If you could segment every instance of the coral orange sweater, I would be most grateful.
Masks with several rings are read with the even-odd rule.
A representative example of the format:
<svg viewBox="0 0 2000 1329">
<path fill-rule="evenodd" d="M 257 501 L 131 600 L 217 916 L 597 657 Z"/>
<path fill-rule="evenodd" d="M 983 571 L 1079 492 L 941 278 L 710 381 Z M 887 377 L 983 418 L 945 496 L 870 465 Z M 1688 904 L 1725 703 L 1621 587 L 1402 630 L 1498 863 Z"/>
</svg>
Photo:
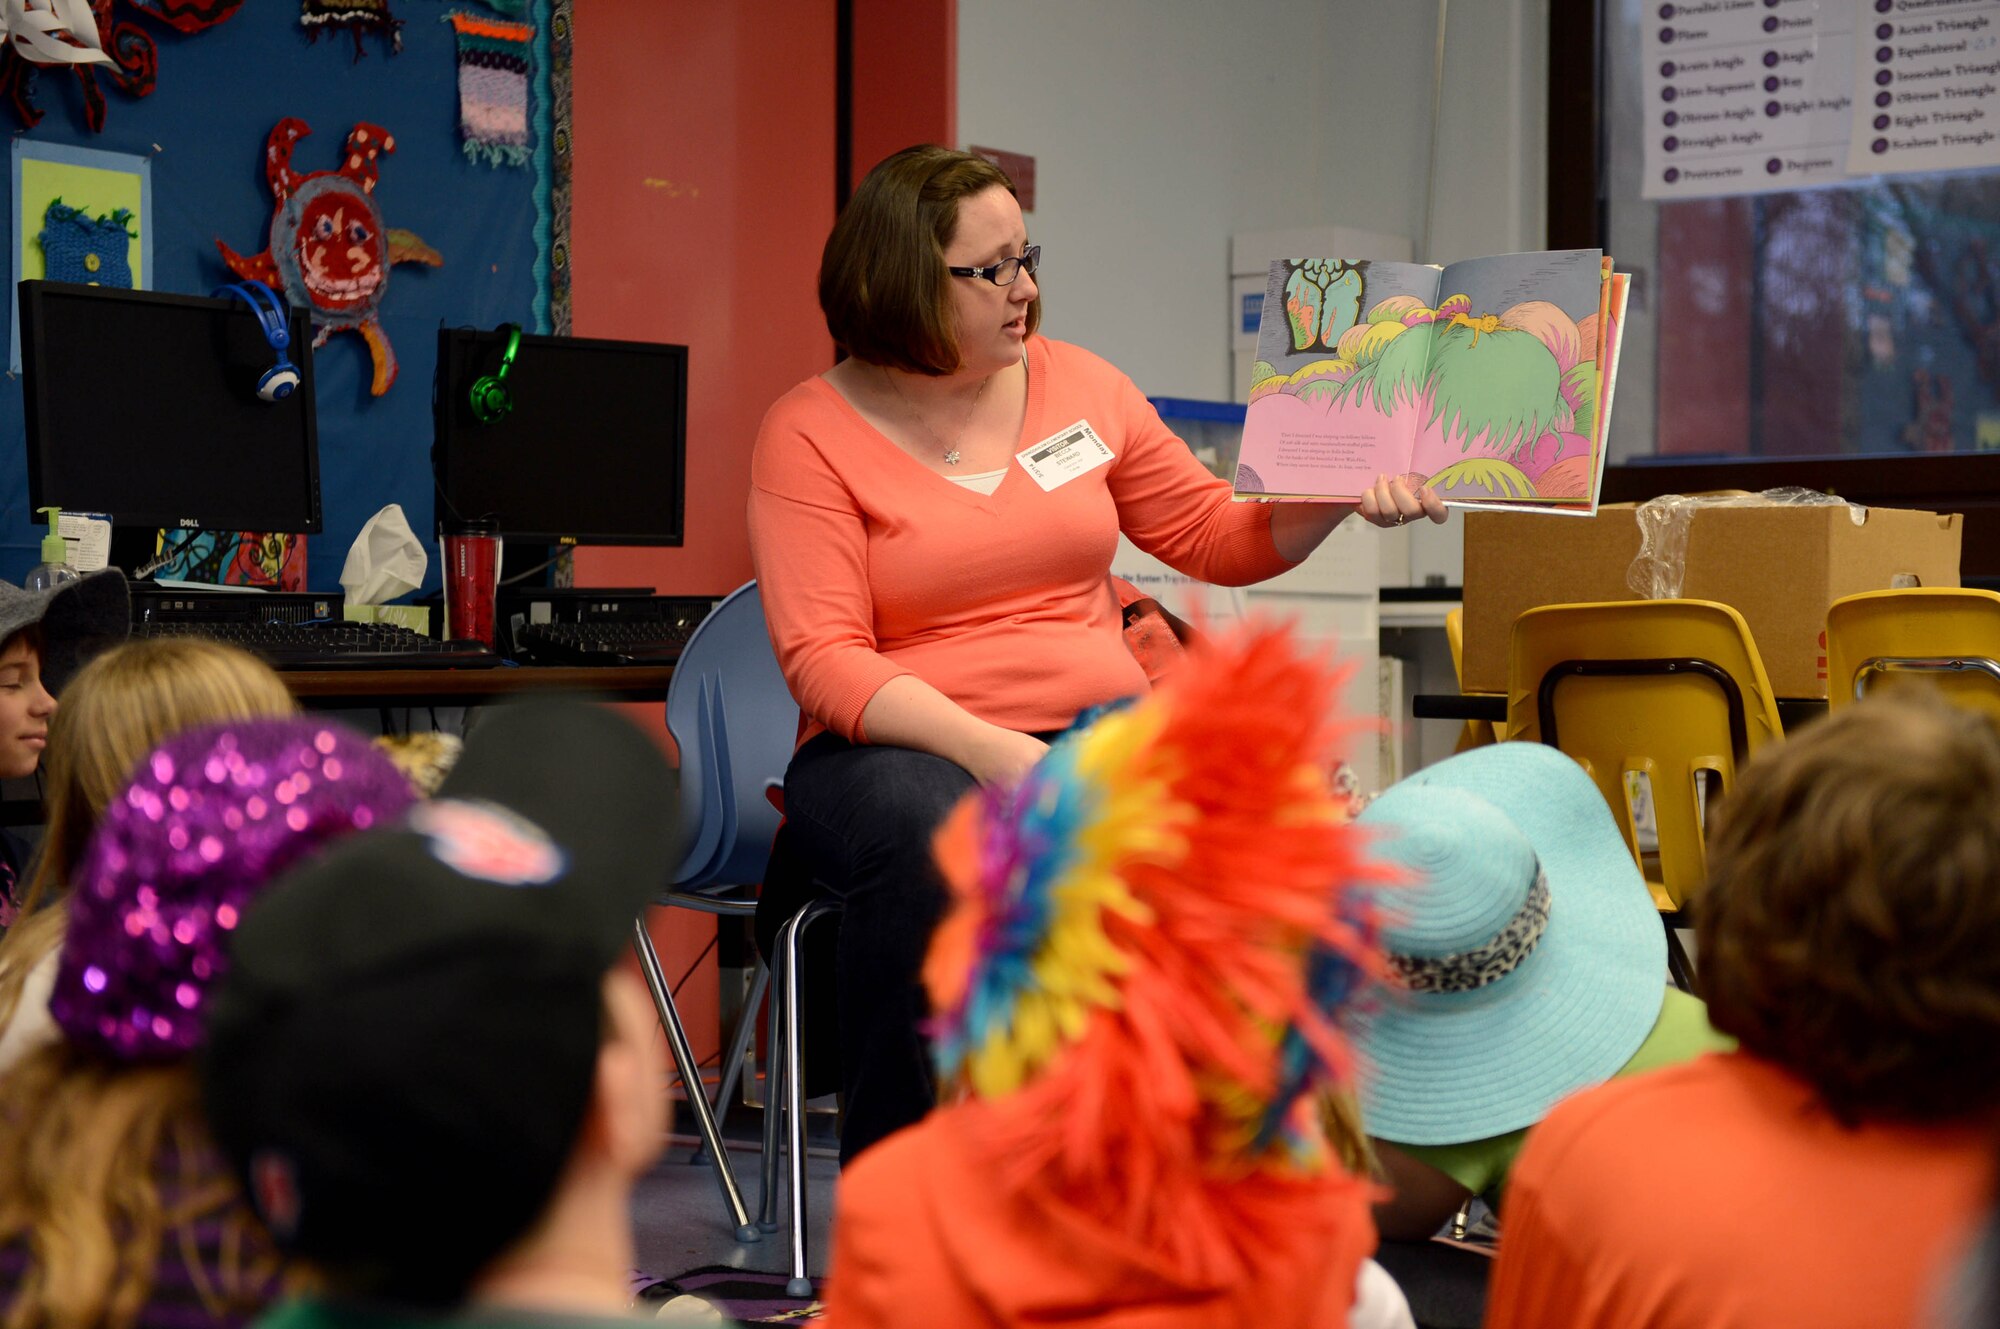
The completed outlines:
<svg viewBox="0 0 2000 1329">
<path fill-rule="evenodd" d="M 1614 1080 L 1561 1102 L 1530 1134 L 1508 1189 L 1500 1248 L 1483 1323 L 1493 1329 L 1755 1329 L 1777 1325 L 1848 1329 L 1928 1323 L 1991 1193 L 1991 1132 L 1975 1122 L 1931 1127 L 1879 1123 L 1843 1128 L 1821 1107 L 1811 1087 L 1775 1064 L 1741 1052 L 1707 1055 L 1675 1067 Z"/>
<path fill-rule="evenodd" d="M 1146 677 L 1122 641 L 1120 610 L 1107 580 L 1119 534 L 1188 575 L 1216 584 L 1245 585 L 1289 568 L 1272 543 L 1269 506 L 1233 502 L 1229 485 L 1206 472 L 1124 374 L 1079 347 L 1035 337 L 1027 343 L 1028 393 L 1019 451 L 1086 420 L 1114 454 L 1112 460 L 1046 492 L 1017 460 L 991 496 L 980 495 L 930 470 L 875 430 L 822 378 L 809 379 L 777 401 L 764 419 L 753 456 L 749 516 L 753 560 L 780 665 L 804 716 L 801 740 L 825 729 L 863 743 L 862 712 L 875 693 L 894 677 L 915 675 L 980 719 L 1025 733 L 1063 728 L 1085 707 L 1146 691 Z"/>
<path fill-rule="evenodd" d="M 1337 1329 L 1348 1324 L 1360 1263 L 1376 1245 L 1366 1183 L 1341 1175 L 1286 1180 L 1261 1174 L 1212 1183 L 1216 1201 L 1244 1217 L 1234 1249 L 1202 1250 L 1178 1260 L 1119 1231 L 1116 1222 L 1061 1197 L 1040 1179 L 1009 1187 L 976 1104 L 948 1105 L 865 1152 L 841 1175 L 822 1329 L 1018 1329 L 1023 1326 L 1097 1326 L 1101 1329 L 1209 1329 L 1252 1324 L 1267 1329 Z"/>
</svg>

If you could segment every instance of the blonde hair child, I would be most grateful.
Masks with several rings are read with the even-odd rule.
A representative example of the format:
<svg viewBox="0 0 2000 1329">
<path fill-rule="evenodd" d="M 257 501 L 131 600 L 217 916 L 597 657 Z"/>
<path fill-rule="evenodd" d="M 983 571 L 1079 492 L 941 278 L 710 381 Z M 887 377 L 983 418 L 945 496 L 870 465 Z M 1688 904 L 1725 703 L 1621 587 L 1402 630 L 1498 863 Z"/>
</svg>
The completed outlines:
<svg viewBox="0 0 2000 1329">
<path fill-rule="evenodd" d="M 0 1076 L 27 1050 L 27 1030 L 12 1030 L 26 988 L 36 985 L 43 994 L 63 932 L 64 910 L 40 907 L 67 892 L 69 880 L 91 830 L 141 758 L 166 738 L 205 722 L 293 715 L 297 707 L 281 679 L 268 666 L 240 649 L 204 640 L 163 638 L 128 642 L 99 655 L 71 679 L 52 722 L 45 764 L 45 829 L 36 863 L 22 892 L 20 920 L 0 940 Z M 45 1021 L 34 1020 L 35 1029 L 52 1038 Z"/>
</svg>

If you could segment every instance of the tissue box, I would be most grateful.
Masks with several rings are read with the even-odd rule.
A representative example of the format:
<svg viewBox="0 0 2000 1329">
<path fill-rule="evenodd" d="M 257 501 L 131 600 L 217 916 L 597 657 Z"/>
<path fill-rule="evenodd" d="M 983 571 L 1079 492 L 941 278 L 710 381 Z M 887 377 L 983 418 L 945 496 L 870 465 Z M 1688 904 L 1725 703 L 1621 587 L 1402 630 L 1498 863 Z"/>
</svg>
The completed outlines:
<svg viewBox="0 0 2000 1329">
<path fill-rule="evenodd" d="M 1958 586 L 1962 516 L 1871 506 L 1858 526 L 1846 506 L 1746 506 L 1703 508 L 1691 518 L 1682 593 L 1686 598 L 1718 601 L 1735 607 L 1747 621 L 1777 696 L 1822 699 L 1827 692 L 1824 634 L 1828 606 L 1845 595 L 1903 585 Z M 1594 518 L 1514 513 L 1465 514 L 1463 691 L 1505 692 L 1512 625 L 1519 613 L 1539 605 L 1638 599 L 1625 578 L 1641 542 L 1632 504 L 1603 505 Z"/>
<path fill-rule="evenodd" d="M 378 622 L 404 626 L 426 636 L 430 635 L 430 607 L 421 605 L 358 605 L 348 604 L 342 607 L 343 620 L 353 622 Z"/>
</svg>

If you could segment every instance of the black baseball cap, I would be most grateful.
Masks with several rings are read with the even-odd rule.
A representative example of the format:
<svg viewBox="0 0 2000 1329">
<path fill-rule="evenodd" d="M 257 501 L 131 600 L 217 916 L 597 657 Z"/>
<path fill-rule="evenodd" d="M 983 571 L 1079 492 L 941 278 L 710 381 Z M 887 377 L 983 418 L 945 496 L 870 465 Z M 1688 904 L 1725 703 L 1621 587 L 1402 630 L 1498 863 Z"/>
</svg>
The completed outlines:
<svg viewBox="0 0 2000 1329">
<path fill-rule="evenodd" d="M 396 826 L 354 836 L 273 887 L 237 928 L 232 968 L 211 1002 L 201 1084 L 212 1132 L 280 1246 L 321 1266 L 341 1291 L 425 1306 L 458 1301 L 475 1274 L 537 1221 L 574 1147 L 590 1096 L 603 1026 L 602 981 L 632 937 L 633 920 L 670 880 L 678 844 L 676 775 L 652 740 L 610 709 L 583 703 L 536 702 L 484 712 L 437 796 Z"/>
</svg>

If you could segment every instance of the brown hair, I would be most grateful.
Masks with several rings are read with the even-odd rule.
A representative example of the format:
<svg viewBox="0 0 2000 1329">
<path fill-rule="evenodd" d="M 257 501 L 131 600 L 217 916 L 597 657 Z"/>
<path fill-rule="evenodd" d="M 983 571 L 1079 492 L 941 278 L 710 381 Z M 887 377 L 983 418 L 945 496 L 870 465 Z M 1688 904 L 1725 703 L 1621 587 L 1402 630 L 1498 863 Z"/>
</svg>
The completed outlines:
<svg viewBox="0 0 2000 1329">
<path fill-rule="evenodd" d="M 1329 1148 L 1343 1171 L 1350 1175 L 1365 1178 L 1378 1177 L 1380 1166 L 1365 1129 L 1358 1098 L 1352 1089 L 1338 1088 L 1323 1093 L 1318 1102 L 1320 1123 Z"/>
<path fill-rule="evenodd" d="M 819 276 L 818 298 L 834 342 L 862 362 L 935 376 L 955 372 L 961 363 L 944 254 L 955 235 L 960 202 L 994 187 L 1016 192 L 1005 172 L 982 156 L 931 145 L 903 149 L 882 161 L 864 178 L 837 219 L 825 246 Z M 1039 326 L 1039 294 L 1026 311 L 1029 334 Z"/>
<path fill-rule="evenodd" d="M 1710 884 L 1696 906 L 1701 976 L 1712 1022 L 1751 1051 L 1801 1075 L 1843 1122 L 1880 1118 L 1928 1122 L 1979 1117 L 2000 1106 L 2000 731 L 1977 713 L 1949 706 L 1928 689 L 1904 688 L 1876 696 L 1805 730 L 1752 762 L 1719 812 L 1710 850 Z"/>
<path fill-rule="evenodd" d="M 237 648 L 199 639 L 168 639 L 129 641 L 96 657 L 69 682 L 51 724 L 46 763 L 45 826 L 37 859 L 23 891 L 19 921 L 0 941 L 0 1027 L 10 1020 L 29 972 L 61 940 L 64 911 L 39 907 L 63 893 L 93 827 L 142 757 L 167 738 L 203 723 L 294 714 L 297 708 L 281 679 L 269 667 Z"/>
<path fill-rule="evenodd" d="M 219 1321 L 246 1319 L 274 1297 L 281 1262 L 270 1239 L 253 1216 L 207 1135 L 191 1065 L 121 1067 L 59 1042 L 36 1050 L 0 1078 L 0 1243 L 21 1243 L 29 1259 L 0 1326 L 6 1329 L 125 1329 L 136 1322 L 152 1294 L 157 1262 L 170 1239 L 178 1248 L 202 1305 Z M 196 1222 L 220 1227 L 212 1264 L 202 1260 L 194 1238 Z M 173 1184 L 164 1196 L 160 1180 Z"/>
<path fill-rule="evenodd" d="M 46 631 L 41 621 L 37 620 L 0 639 L 0 655 L 4 655 L 16 642 L 25 643 L 28 649 L 38 661 L 45 661 L 47 653 Z"/>
</svg>

